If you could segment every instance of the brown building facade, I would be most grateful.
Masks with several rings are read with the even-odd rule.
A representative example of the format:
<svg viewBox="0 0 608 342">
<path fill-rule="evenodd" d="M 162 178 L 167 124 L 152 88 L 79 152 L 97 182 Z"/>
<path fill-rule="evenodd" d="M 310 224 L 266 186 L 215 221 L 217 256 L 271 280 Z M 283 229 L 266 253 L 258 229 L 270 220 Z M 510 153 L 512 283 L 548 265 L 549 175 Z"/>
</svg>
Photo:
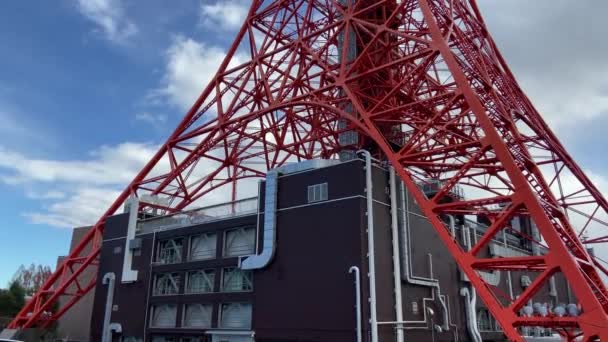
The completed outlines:
<svg viewBox="0 0 608 342">
<path fill-rule="evenodd" d="M 285 342 L 289 341 L 316 342 L 357 341 L 359 312 L 361 341 L 372 341 L 375 333 L 370 323 L 374 305 L 378 341 L 396 341 L 399 330 L 408 341 L 474 341 L 475 329 L 484 340 L 502 340 L 500 329 L 478 300 L 472 309 L 470 286 L 415 203 L 400 184 L 391 184 L 389 171 L 380 165 L 373 165 L 369 184 L 364 160 L 356 159 L 348 162 L 312 161 L 278 170 L 274 178 L 261 182 L 258 198 L 167 217 L 139 218 L 134 238 L 128 238 L 129 213 L 114 216 L 106 222 L 91 324 L 91 341 L 101 341 L 105 329 L 110 329 L 114 340 L 139 341 Z M 484 231 L 483 219 L 446 218 L 458 239 L 475 241 Z M 513 236 L 506 235 L 491 244 L 484 253 L 492 257 L 534 253 Z M 504 292 L 517 296 L 526 285 L 526 274 L 502 274 L 495 272 L 483 276 Z M 563 281 L 555 279 L 546 294 L 534 300 L 548 307 L 573 302 Z M 402 320 L 398 322 L 396 306 L 398 298 L 396 283 L 400 288 Z M 138 274 L 125 282 L 123 275 L 125 266 Z M 360 305 L 357 304 L 356 268 L 359 272 Z M 525 334 L 550 335 L 548 330 L 529 330 Z M 398 241 L 399 255 L 394 255 L 393 238 Z M 114 289 L 108 297 L 112 276 Z M 370 199 L 366 190 L 373 188 Z"/>
</svg>

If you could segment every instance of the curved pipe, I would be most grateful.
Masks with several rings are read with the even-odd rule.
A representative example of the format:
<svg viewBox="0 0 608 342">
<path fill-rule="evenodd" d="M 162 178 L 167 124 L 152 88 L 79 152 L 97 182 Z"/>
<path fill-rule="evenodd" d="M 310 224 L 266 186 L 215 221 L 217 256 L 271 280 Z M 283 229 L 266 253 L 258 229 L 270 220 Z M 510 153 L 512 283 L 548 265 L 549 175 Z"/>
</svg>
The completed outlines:
<svg viewBox="0 0 608 342">
<path fill-rule="evenodd" d="M 105 310 L 103 323 L 102 336 L 102 342 L 111 342 L 112 334 L 110 322 L 113 302 L 113 298 L 116 278 L 116 275 L 112 272 L 110 272 L 105 274 L 102 280 L 102 285 L 108 285 L 108 290 L 106 300 Z"/>
<path fill-rule="evenodd" d="M 265 188 L 263 234 L 263 242 L 262 253 L 248 257 L 242 261 L 240 267 L 245 270 L 261 269 L 265 267 L 270 263 L 274 256 L 276 248 L 276 215 L 277 205 L 278 183 L 279 172 L 276 168 L 267 172 Z"/>
<path fill-rule="evenodd" d="M 433 298 L 434 300 L 436 294 L 442 309 L 442 328 L 445 332 L 450 330 L 449 312 L 446 304 L 445 297 L 441 294 L 441 290 L 438 279 L 434 279 L 432 264 L 432 255 L 428 253 L 429 261 L 429 270 L 430 278 L 426 278 L 414 276 L 410 255 L 411 247 L 411 243 L 409 221 L 409 199 L 408 195 L 405 191 L 405 186 L 401 181 L 400 186 L 401 197 L 403 209 L 402 213 L 403 227 L 403 240 L 404 250 L 402 254 L 403 256 L 403 266 L 402 279 L 410 284 L 432 288 Z M 455 220 L 452 215 L 448 215 L 450 226 L 450 230 L 453 236 L 455 235 Z M 426 316 L 424 321 L 406 321 L 405 323 L 426 323 Z"/>
<path fill-rule="evenodd" d="M 362 342 L 362 330 L 361 315 L 362 317 L 361 310 L 362 310 L 361 305 L 361 293 L 360 274 L 360 270 L 357 266 L 353 266 L 349 268 L 349 273 L 354 273 L 355 279 L 356 306 L 356 322 L 357 342 Z"/>
<path fill-rule="evenodd" d="M 477 319 L 475 311 L 476 299 L 476 293 L 473 297 L 467 287 L 463 287 L 460 291 L 461 296 L 465 297 L 465 309 L 467 316 L 467 325 L 469 333 L 474 342 L 483 342 L 477 326 Z"/>
<path fill-rule="evenodd" d="M 119 334 L 122 333 L 122 325 L 119 323 L 111 323 L 109 326 L 109 330 L 111 333 L 115 333 Z"/>
<path fill-rule="evenodd" d="M 369 274 L 370 310 L 371 342 L 378 342 L 378 328 L 377 319 L 376 296 L 376 283 L 375 260 L 374 226 L 373 209 L 373 197 L 372 174 L 372 158 L 370 152 L 365 150 L 357 151 L 365 157 L 366 181 L 367 216 L 368 251 Z"/>
<path fill-rule="evenodd" d="M 449 331 L 450 327 L 449 322 L 449 318 L 447 306 L 444 297 L 442 296 L 440 287 L 438 281 L 434 290 L 437 292 L 437 297 L 442 307 L 442 312 L 443 316 L 442 327 L 443 331 Z M 432 254 L 428 253 L 429 270 L 431 278 L 435 277 L 434 276 L 432 264 Z"/>
<path fill-rule="evenodd" d="M 467 312 L 468 318 L 467 323 L 471 336 L 475 342 L 480 342 L 482 341 L 480 333 L 478 328 L 476 310 L 476 302 L 477 296 L 475 288 L 472 285 L 470 291 L 464 286 L 461 290 L 461 295 L 465 297 L 465 305 Z M 472 246 L 469 227 L 466 225 L 462 225 L 462 239 L 467 251 L 471 249 Z"/>
</svg>

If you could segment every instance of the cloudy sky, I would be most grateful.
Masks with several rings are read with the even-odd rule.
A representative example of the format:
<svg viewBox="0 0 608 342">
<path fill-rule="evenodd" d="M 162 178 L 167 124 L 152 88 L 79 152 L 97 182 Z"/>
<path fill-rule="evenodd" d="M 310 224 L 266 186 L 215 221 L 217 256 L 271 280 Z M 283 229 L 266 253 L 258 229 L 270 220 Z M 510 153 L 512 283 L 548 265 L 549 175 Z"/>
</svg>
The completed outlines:
<svg viewBox="0 0 608 342">
<path fill-rule="evenodd" d="M 3 1 L 0 13 L 0 118 L 0 237 L 0 288 L 6 284 L 20 264 L 35 262 L 54 266 L 57 255 L 67 252 L 71 227 L 91 224 L 155 151 L 199 93 L 215 70 L 247 11 L 248 0 L 182 0 L 178 2 L 119 0 L 58 0 L 54 1 Z M 604 41 L 608 31 L 602 16 L 608 12 L 608 2 L 597 0 L 579 1 L 567 0 L 478 0 L 490 29 L 520 82 L 582 167 L 601 179 L 608 178 L 608 158 L 602 158 L 608 138 L 604 130 L 608 125 L 608 45 Z"/>
</svg>

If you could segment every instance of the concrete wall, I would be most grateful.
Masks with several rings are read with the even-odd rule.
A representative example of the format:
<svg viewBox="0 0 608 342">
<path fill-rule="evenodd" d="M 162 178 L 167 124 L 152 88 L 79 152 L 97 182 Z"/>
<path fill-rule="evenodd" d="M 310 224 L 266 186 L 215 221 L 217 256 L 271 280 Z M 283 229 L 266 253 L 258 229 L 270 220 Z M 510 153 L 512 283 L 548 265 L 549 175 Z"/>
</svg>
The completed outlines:
<svg viewBox="0 0 608 342">
<path fill-rule="evenodd" d="M 95 289 L 93 289 L 84 296 L 69 310 L 58 320 L 57 327 L 57 338 L 67 341 L 89 341 L 90 331 L 89 323 L 92 316 L 93 301 L 95 294 Z M 80 227 L 73 230 L 70 246 L 70 252 L 79 245 L 86 234 L 90 231 L 91 227 Z M 95 269 L 89 268 L 78 278 L 83 284 L 90 281 L 95 277 L 96 273 Z M 67 296 L 62 296 L 59 300 L 61 304 L 65 303 L 71 298 Z M 74 291 L 77 289 L 73 284 L 67 291 Z M 62 262 L 65 257 L 58 257 L 58 265 Z M 87 246 L 84 251 L 89 251 L 91 247 Z"/>
</svg>

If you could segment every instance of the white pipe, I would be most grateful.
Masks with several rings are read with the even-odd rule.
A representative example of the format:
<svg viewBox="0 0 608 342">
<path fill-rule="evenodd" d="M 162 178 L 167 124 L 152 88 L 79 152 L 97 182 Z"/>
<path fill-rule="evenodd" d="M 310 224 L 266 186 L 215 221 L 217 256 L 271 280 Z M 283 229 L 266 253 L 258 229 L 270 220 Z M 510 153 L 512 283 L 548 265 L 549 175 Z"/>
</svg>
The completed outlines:
<svg viewBox="0 0 608 342">
<path fill-rule="evenodd" d="M 403 226 L 403 238 L 404 250 L 403 254 L 404 260 L 403 264 L 404 270 L 402 275 L 407 283 L 420 286 L 431 287 L 432 295 L 431 301 L 435 301 L 435 292 L 437 292 L 437 298 L 441 305 L 443 313 L 443 323 L 442 327 L 445 331 L 449 331 L 450 327 L 449 316 L 445 299 L 441 292 L 440 286 L 438 280 L 433 278 L 432 261 L 432 255 L 429 254 L 429 268 L 430 278 L 425 278 L 413 275 L 413 270 L 410 256 L 411 246 L 411 242 L 409 222 L 409 198 L 405 191 L 405 187 L 402 181 L 400 183 L 400 187 L 402 199 L 403 210 L 402 214 Z M 423 323 L 427 323 L 426 312 L 424 307 L 424 321 L 404 321 L 404 323 L 410 324 Z M 455 235 L 455 221 L 453 216 L 449 215 L 450 223 L 450 229 Z M 423 304 L 426 303 L 427 298 L 423 299 Z"/>
<path fill-rule="evenodd" d="M 512 276 L 511 271 L 507 271 L 507 279 L 509 290 L 509 294 L 511 299 L 513 300 L 515 299 L 514 294 L 514 292 L 512 284 Z M 503 246 L 506 248 L 504 249 L 508 248 L 506 233 L 506 230 L 503 230 Z"/>
<path fill-rule="evenodd" d="M 127 235 L 125 240 L 124 251 L 123 264 L 121 278 L 121 283 L 131 283 L 138 280 L 138 271 L 133 269 L 133 251 L 130 247 L 131 241 L 135 238 L 137 227 L 139 200 L 135 195 L 131 195 L 127 201 L 127 204 L 129 208 L 129 214 L 127 230 Z"/>
<path fill-rule="evenodd" d="M 401 190 L 403 210 L 402 214 L 403 226 L 403 243 L 404 247 L 403 256 L 404 260 L 403 265 L 404 271 L 402 274 L 407 282 L 408 283 L 421 286 L 432 287 L 438 286 L 438 279 L 426 278 L 414 275 L 410 254 L 411 248 L 411 240 L 409 222 L 409 198 L 405 191 L 405 185 L 401 181 Z"/>
<path fill-rule="evenodd" d="M 378 335 L 376 299 L 376 284 L 375 261 L 374 229 L 373 212 L 373 197 L 372 174 L 372 158 L 369 151 L 363 150 L 358 151 L 365 156 L 366 180 L 367 213 L 368 254 L 369 271 L 370 313 L 371 337 L 371 342 L 378 342 Z"/>
<path fill-rule="evenodd" d="M 475 342 L 480 342 L 482 341 L 480 333 L 478 327 L 477 323 L 476 306 L 476 299 L 477 297 L 475 288 L 472 285 L 470 291 L 465 287 L 461 291 L 461 295 L 465 296 L 465 307 L 469 306 L 468 307 L 468 323 L 469 331 L 474 341 Z M 462 226 L 463 241 L 464 245 L 465 243 L 466 251 L 470 251 L 472 244 L 471 245 L 470 229 L 466 224 Z M 476 238 L 476 231 L 474 232 L 475 242 L 477 244 Z"/>
<path fill-rule="evenodd" d="M 102 280 L 102 284 L 108 284 L 108 293 L 107 291 L 105 310 L 103 323 L 102 334 L 102 342 L 111 342 L 112 334 L 110 327 L 110 322 L 113 303 L 113 299 L 115 283 L 116 277 L 114 273 L 110 272 L 105 274 Z"/>
<path fill-rule="evenodd" d="M 277 206 L 278 184 L 279 170 L 275 169 L 268 171 L 266 175 L 264 214 L 263 240 L 262 253 L 247 257 L 240 263 L 240 269 L 247 270 L 261 269 L 267 266 L 271 262 L 274 257 L 276 249 L 276 239 L 277 221 L 276 216 Z"/>
<path fill-rule="evenodd" d="M 474 342 L 482 342 L 481 336 L 477 328 L 477 323 L 475 310 L 476 300 L 472 298 L 468 288 L 463 286 L 460 291 L 461 296 L 465 297 L 465 309 L 467 316 L 467 324 L 470 335 Z"/>
<path fill-rule="evenodd" d="M 390 182 L 391 218 L 392 238 L 393 262 L 395 301 L 395 312 L 397 321 L 403 321 L 403 310 L 401 286 L 401 268 L 400 261 L 399 238 L 398 232 L 397 203 L 396 176 L 394 167 L 390 167 Z M 397 342 L 404 342 L 404 335 L 400 325 L 398 324 L 396 334 Z"/>
<path fill-rule="evenodd" d="M 443 322 L 442 327 L 444 331 L 449 331 L 450 326 L 449 324 L 449 320 L 447 306 L 445 302 L 444 296 L 441 295 L 441 290 L 439 285 L 438 282 L 436 288 L 435 286 L 435 291 L 437 291 L 437 295 L 440 303 L 442 307 L 443 315 Z M 433 278 L 434 276 L 433 272 L 432 259 L 432 254 L 428 252 L 427 257 L 428 255 L 429 269 L 430 277 Z"/>
<path fill-rule="evenodd" d="M 356 324 L 357 342 L 362 342 L 362 332 L 361 315 L 362 317 L 361 310 L 361 292 L 360 275 L 360 271 L 357 266 L 353 266 L 349 268 L 349 273 L 354 273 L 355 279 L 356 304 Z"/>
</svg>

